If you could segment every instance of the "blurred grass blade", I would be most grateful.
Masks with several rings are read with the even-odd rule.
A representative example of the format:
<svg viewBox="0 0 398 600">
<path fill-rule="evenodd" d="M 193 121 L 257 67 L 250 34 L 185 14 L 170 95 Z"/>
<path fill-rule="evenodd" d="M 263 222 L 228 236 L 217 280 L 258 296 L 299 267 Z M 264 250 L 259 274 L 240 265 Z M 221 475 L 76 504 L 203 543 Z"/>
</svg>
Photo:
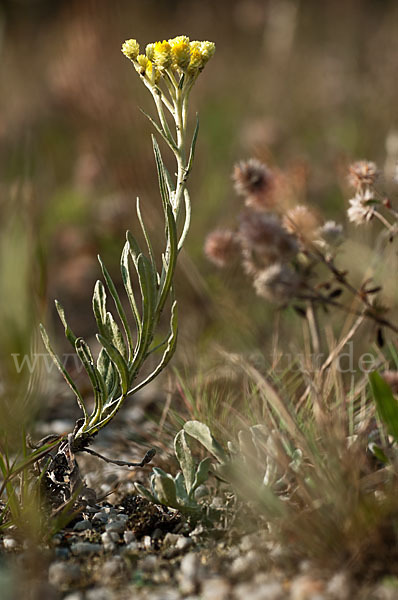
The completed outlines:
<svg viewBox="0 0 398 600">
<path fill-rule="evenodd" d="M 378 413 L 380 418 L 387 428 L 389 434 L 393 436 L 395 441 L 398 442 L 398 401 L 395 399 L 389 386 L 379 373 L 375 371 L 375 372 L 369 374 L 369 378 Z"/>
</svg>

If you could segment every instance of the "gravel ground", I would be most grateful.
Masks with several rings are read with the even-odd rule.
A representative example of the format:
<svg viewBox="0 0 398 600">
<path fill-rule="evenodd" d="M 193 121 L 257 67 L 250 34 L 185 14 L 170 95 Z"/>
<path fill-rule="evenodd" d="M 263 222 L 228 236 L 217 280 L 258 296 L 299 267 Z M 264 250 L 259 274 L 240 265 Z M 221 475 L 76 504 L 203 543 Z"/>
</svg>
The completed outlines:
<svg viewBox="0 0 398 600">
<path fill-rule="evenodd" d="M 10 529 L 0 540 L 0 600 L 177 600 L 181 598 L 194 600 L 398 600 L 398 579 L 391 578 L 377 584 L 367 584 L 352 580 L 346 571 L 320 570 L 310 563 L 293 559 L 292 548 L 284 548 L 266 539 L 266 524 L 260 528 L 255 515 L 239 513 L 231 518 L 232 510 L 221 495 L 212 498 L 211 507 L 220 513 L 218 524 L 213 527 L 190 523 L 178 512 L 150 502 L 136 495 L 133 481 L 147 484 L 152 465 L 134 471 L 109 465 L 89 456 L 79 456 L 79 464 L 87 485 L 95 489 L 98 497 L 104 498 L 94 506 L 89 506 L 45 545 L 29 545 L 26 541 L 22 543 L 14 530 Z M 112 427 L 102 435 L 99 452 L 120 460 L 141 460 L 142 448 L 137 445 L 135 453 L 131 451 L 132 440 L 156 438 L 155 426 L 144 419 L 147 397 L 143 397 L 118 418 L 113 430 L 118 432 L 117 437 L 112 436 Z M 40 425 L 39 434 L 72 430 L 74 414 L 58 413 L 57 418 Z M 167 468 L 168 456 L 160 450 L 154 464 Z M 241 531 L 253 531 L 244 536 Z"/>
</svg>

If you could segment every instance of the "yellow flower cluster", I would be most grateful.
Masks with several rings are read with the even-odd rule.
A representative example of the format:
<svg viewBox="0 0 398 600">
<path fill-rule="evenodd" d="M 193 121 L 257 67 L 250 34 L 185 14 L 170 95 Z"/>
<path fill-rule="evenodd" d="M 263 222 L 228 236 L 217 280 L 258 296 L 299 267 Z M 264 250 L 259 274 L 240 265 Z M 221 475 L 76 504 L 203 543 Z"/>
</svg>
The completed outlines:
<svg viewBox="0 0 398 600">
<path fill-rule="evenodd" d="M 122 51 L 124 55 L 132 61 L 137 71 L 140 75 L 144 76 L 147 81 L 153 85 L 168 71 L 174 71 L 181 75 L 182 73 L 192 76 L 198 75 L 215 52 L 215 43 L 207 41 L 190 41 L 187 36 L 177 36 L 175 38 L 148 44 L 145 50 L 145 54 L 139 54 L 139 44 L 135 39 L 126 40 L 122 46 Z"/>
</svg>

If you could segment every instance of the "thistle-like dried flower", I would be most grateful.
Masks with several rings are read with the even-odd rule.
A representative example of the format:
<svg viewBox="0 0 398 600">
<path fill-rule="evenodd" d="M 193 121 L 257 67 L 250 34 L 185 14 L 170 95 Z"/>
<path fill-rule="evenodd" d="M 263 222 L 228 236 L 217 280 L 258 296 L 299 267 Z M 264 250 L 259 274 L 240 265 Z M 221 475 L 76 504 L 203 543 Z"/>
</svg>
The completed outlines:
<svg viewBox="0 0 398 600">
<path fill-rule="evenodd" d="M 252 157 L 251 159 L 237 163 L 234 168 L 232 177 L 235 185 L 235 189 L 238 195 L 245 197 L 245 204 L 258 210 L 264 210 L 272 208 L 274 204 L 274 179 L 272 173 L 262 162 Z"/>
<path fill-rule="evenodd" d="M 337 248 L 344 241 L 343 228 L 342 224 L 338 224 L 334 221 L 327 221 L 318 230 L 316 235 L 320 238 L 315 241 L 320 247 L 327 248 Z"/>
<path fill-rule="evenodd" d="M 298 276 L 290 266 L 285 264 L 276 263 L 258 273 L 254 280 L 254 286 L 257 294 L 269 301 L 281 305 L 286 305 L 294 298 L 298 291 L 300 280 Z"/>
<path fill-rule="evenodd" d="M 220 229 L 212 232 L 207 236 L 204 247 L 204 251 L 207 258 L 216 265 L 220 267 L 223 267 L 230 263 L 237 254 L 239 247 L 239 242 L 236 233 L 230 230 L 224 229 Z"/>
<path fill-rule="evenodd" d="M 391 388 L 393 392 L 393 393 L 398 394 L 398 371 L 387 370 L 382 373 L 382 376 L 386 382 Z"/>
<path fill-rule="evenodd" d="M 139 46 L 138 42 L 134 39 L 129 39 L 124 42 L 122 46 L 122 52 L 125 56 L 131 60 L 135 60 L 137 57 L 139 53 Z"/>
<path fill-rule="evenodd" d="M 350 207 L 347 211 L 348 218 L 352 222 L 357 226 L 366 223 L 370 221 L 374 215 L 375 209 L 375 202 L 374 197 L 372 191 L 369 189 L 362 193 L 358 193 L 354 198 L 349 200 Z"/>
<path fill-rule="evenodd" d="M 297 241 L 295 237 L 287 232 L 280 222 L 275 216 L 265 213 L 249 212 L 242 215 L 240 219 L 239 232 L 239 238 L 241 243 L 243 255 L 246 263 L 244 265 L 247 271 L 256 270 L 260 270 L 269 265 L 275 262 L 285 262 L 293 258 L 297 253 L 299 249 Z"/>
<path fill-rule="evenodd" d="M 353 163 L 349 168 L 349 173 L 348 178 L 350 185 L 357 189 L 363 190 L 367 187 L 372 187 L 375 183 L 379 175 L 379 171 L 376 164 L 374 162 L 363 160 Z"/>
<path fill-rule="evenodd" d="M 283 224 L 287 231 L 300 237 L 300 239 L 309 240 L 313 240 L 316 235 L 319 228 L 319 220 L 315 213 L 311 209 L 304 205 L 298 205 L 286 212 L 283 218 Z"/>
</svg>

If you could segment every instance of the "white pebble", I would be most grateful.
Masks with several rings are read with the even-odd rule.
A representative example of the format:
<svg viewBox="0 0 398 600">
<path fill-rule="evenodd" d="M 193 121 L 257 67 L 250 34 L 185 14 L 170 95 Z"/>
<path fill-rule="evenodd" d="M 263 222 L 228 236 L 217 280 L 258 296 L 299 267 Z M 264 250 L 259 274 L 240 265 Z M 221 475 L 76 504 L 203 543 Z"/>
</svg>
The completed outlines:
<svg viewBox="0 0 398 600">
<path fill-rule="evenodd" d="M 81 556 L 95 554 L 101 552 L 103 548 L 100 544 L 96 544 L 87 542 L 77 542 L 71 546 L 71 550 L 73 554 L 77 556 Z"/>
<path fill-rule="evenodd" d="M 50 584 L 57 588 L 76 584 L 79 581 L 81 573 L 80 569 L 78 565 L 62 562 L 55 562 L 50 565 L 48 575 L 48 579 Z"/>
</svg>

